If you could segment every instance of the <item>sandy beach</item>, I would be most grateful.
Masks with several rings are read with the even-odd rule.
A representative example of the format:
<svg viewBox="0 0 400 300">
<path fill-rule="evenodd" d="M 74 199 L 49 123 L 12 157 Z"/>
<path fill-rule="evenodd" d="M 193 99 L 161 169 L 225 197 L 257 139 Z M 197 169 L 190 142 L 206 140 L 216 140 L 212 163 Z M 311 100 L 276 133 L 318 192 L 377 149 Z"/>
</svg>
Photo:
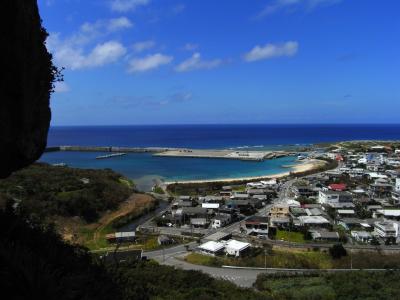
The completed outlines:
<svg viewBox="0 0 400 300">
<path fill-rule="evenodd" d="M 295 165 L 294 164 L 291 171 L 289 171 L 280 173 L 261 176 L 246 177 L 230 178 L 213 179 L 207 180 L 208 179 L 202 180 L 191 180 L 171 181 L 167 181 L 163 183 L 166 185 L 181 183 L 201 183 L 222 182 L 226 182 L 226 183 L 238 181 L 262 180 L 265 179 L 279 179 L 294 173 L 300 173 L 312 170 L 323 166 L 328 162 L 321 160 L 312 159 L 310 160 L 305 160 L 305 161 Z"/>
</svg>

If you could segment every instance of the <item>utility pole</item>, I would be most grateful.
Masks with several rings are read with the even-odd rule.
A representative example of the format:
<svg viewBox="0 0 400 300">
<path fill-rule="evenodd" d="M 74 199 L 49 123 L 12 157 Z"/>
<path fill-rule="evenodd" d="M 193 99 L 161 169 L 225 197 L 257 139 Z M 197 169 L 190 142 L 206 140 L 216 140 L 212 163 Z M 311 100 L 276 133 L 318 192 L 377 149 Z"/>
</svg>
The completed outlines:
<svg viewBox="0 0 400 300">
<path fill-rule="evenodd" d="M 266 271 L 267 263 L 267 250 L 268 249 L 264 248 L 264 267 Z"/>
<path fill-rule="evenodd" d="M 352 256 L 352 249 L 350 249 L 350 256 L 351 260 L 350 261 L 351 265 L 351 269 L 353 269 L 353 265 Z"/>
</svg>

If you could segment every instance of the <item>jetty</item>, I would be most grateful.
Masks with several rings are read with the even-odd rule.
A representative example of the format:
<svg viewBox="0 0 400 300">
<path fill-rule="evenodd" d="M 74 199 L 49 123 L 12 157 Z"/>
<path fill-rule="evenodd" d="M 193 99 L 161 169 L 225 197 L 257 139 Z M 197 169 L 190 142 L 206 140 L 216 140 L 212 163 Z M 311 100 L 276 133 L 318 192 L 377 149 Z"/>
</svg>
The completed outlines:
<svg viewBox="0 0 400 300">
<path fill-rule="evenodd" d="M 125 153 L 114 153 L 105 155 L 97 156 L 96 159 L 104 159 L 116 157 L 123 156 L 127 154 Z"/>
<path fill-rule="evenodd" d="M 111 154 L 106 154 L 96 157 L 97 159 L 108 158 L 124 155 L 128 153 L 150 153 L 154 156 L 161 157 L 199 158 L 220 159 L 232 159 L 246 161 L 252 161 L 259 162 L 264 160 L 295 155 L 297 153 L 286 151 L 255 151 L 226 149 L 224 150 L 202 149 L 175 148 L 153 147 L 128 147 L 106 146 L 62 146 L 54 147 L 46 149 L 46 152 L 61 151 L 95 152 L 108 152 Z"/>
</svg>

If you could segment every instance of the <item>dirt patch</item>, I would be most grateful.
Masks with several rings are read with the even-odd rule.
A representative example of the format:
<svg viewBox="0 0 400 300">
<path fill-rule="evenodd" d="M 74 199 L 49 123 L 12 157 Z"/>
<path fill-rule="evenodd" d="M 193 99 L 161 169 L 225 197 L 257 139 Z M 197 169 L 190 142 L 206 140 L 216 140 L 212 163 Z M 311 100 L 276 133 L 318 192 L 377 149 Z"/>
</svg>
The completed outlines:
<svg viewBox="0 0 400 300">
<path fill-rule="evenodd" d="M 153 197 L 145 194 L 138 194 L 134 193 L 127 200 L 120 204 L 117 210 L 105 212 L 97 222 L 88 224 L 78 217 L 68 218 L 62 217 L 58 217 L 54 220 L 58 231 L 64 240 L 76 244 L 86 245 L 91 249 L 104 246 L 105 240 L 105 235 L 111 231 L 114 231 L 111 225 L 116 219 L 134 213 L 140 214 L 143 211 L 154 205 L 156 201 Z"/>
</svg>

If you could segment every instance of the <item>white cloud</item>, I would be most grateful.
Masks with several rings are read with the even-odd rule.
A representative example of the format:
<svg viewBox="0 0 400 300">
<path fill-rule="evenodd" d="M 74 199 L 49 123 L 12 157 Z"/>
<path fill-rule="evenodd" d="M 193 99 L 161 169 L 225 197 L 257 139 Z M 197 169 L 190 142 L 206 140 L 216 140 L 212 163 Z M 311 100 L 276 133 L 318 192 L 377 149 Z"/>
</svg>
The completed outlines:
<svg viewBox="0 0 400 300">
<path fill-rule="evenodd" d="M 155 53 L 157 54 L 148 55 L 145 57 L 132 59 L 129 63 L 129 65 L 128 72 L 132 73 L 135 72 L 142 72 L 151 70 L 170 63 L 173 59 L 173 57 L 171 56 L 164 55 L 159 53 Z"/>
<path fill-rule="evenodd" d="M 97 67 L 105 65 L 111 63 L 115 62 L 121 57 L 126 54 L 126 49 L 123 45 L 118 42 L 114 41 L 109 41 L 104 43 L 96 45 L 89 53 L 85 54 L 83 49 L 72 45 L 62 43 L 57 46 L 53 52 L 54 58 L 57 65 L 73 70 Z"/>
<path fill-rule="evenodd" d="M 202 60 L 201 57 L 200 53 L 196 52 L 189 58 L 178 65 L 175 69 L 178 72 L 183 72 L 201 69 L 211 69 L 219 66 L 222 62 L 222 60 L 218 59 L 206 61 Z"/>
<path fill-rule="evenodd" d="M 70 88 L 65 82 L 61 81 L 59 82 L 55 82 L 54 85 L 54 92 L 57 93 L 65 93 L 70 91 Z"/>
<path fill-rule="evenodd" d="M 102 66 L 116 61 L 126 54 L 127 50 L 121 43 L 111 40 L 96 44 L 95 42 L 105 38 L 115 32 L 129 28 L 133 26 L 132 22 L 127 17 L 121 17 L 105 20 L 99 20 L 93 23 L 87 22 L 81 25 L 77 32 L 64 38 L 58 33 L 51 33 L 46 42 L 47 47 L 54 57 L 55 63 L 60 66 L 73 70 Z"/>
<path fill-rule="evenodd" d="M 267 5 L 257 16 L 257 18 L 261 18 L 279 11 L 293 11 L 301 8 L 309 11 L 321 6 L 328 6 L 336 4 L 343 0 L 277 0 Z"/>
<path fill-rule="evenodd" d="M 133 11 L 138 7 L 147 5 L 150 1 L 151 0 L 113 0 L 110 2 L 111 8 L 112 10 L 118 12 L 124 12 Z"/>
<path fill-rule="evenodd" d="M 111 32 L 117 31 L 123 29 L 131 28 L 133 25 L 131 21 L 127 18 L 125 17 L 122 17 L 118 18 L 110 19 L 107 25 L 107 29 Z"/>
<path fill-rule="evenodd" d="M 298 50 L 298 43 L 293 41 L 289 41 L 282 44 L 267 44 L 264 46 L 255 46 L 252 50 L 245 54 L 244 58 L 247 62 L 251 62 L 264 59 L 269 59 L 271 58 L 287 56 L 288 57 L 292 56 L 296 54 Z"/>
<path fill-rule="evenodd" d="M 95 38 L 99 36 L 109 34 L 115 32 L 133 27 L 133 23 L 126 17 L 120 17 L 118 18 L 114 18 L 106 20 L 99 20 L 93 23 L 87 22 L 81 25 L 80 30 L 75 36 L 85 36 L 89 38 Z"/>
<path fill-rule="evenodd" d="M 102 66 L 117 61 L 121 57 L 126 54 L 127 50 L 123 45 L 118 42 L 114 41 L 109 41 L 102 44 L 97 45 L 86 58 L 87 62 L 86 61 L 86 66 L 91 67 Z"/>
<path fill-rule="evenodd" d="M 142 41 L 134 43 L 133 46 L 132 45 L 134 51 L 138 53 L 152 48 L 155 46 L 155 42 L 151 40 L 145 40 L 147 41 Z"/>
<path fill-rule="evenodd" d="M 187 43 L 183 46 L 183 50 L 190 51 L 196 50 L 198 47 L 198 45 L 196 44 L 191 43 Z"/>
</svg>

